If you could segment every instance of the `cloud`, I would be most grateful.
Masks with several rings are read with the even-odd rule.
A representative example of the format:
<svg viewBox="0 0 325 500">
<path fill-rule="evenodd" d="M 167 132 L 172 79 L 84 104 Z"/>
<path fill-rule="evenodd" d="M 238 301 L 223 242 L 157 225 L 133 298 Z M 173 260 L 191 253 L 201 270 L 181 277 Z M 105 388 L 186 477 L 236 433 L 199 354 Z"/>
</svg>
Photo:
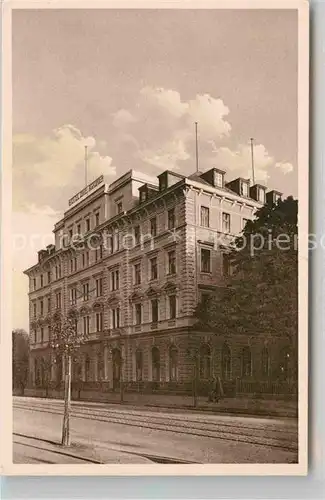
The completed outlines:
<svg viewBox="0 0 325 500">
<path fill-rule="evenodd" d="M 284 175 L 285 173 L 285 175 L 292 172 L 294 168 L 292 164 L 289 162 L 276 162 L 275 165 L 275 167 L 281 170 Z"/>
<path fill-rule="evenodd" d="M 213 151 L 214 155 L 212 161 L 215 165 L 217 167 L 226 171 L 231 171 L 236 177 L 239 176 L 246 178 L 252 178 L 252 168 L 251 145 L 240 145 L 235 149 L 231 149 L 228 147 L 216 147 L 215 145 Z M 289 163 L 281 162 L 275 162 L 275 160 L 268 152 L 264 145 L 260 144 L 254 146 L 254 168 L 255 180 L 266 184 L 272 171 L 275 168 L 281 169 L 284 174 L 291 172 L 293 170 L 293 166 Z"/>
<path fill-rule="evenodd" d="M 51 135 L 44 137 L 38 137 L 28 134 L 20 134 L 13 137 L 13 200 L 15 209 L 27 208 L 27 206 L 33 204 L 35 199 L 41 204 L 49 203 L 56 208 L 60 205 L 57 194 L 58 190 L 75 192 L 83 186 L 85 145 L 88 145 L 88 181 L 91 181 L 103 173 L 107 175 L 115 175 L 116 170 L 112 163 L 112 157 L 101 155 L 96 149 L 96 141 L 94 137 L 83 136 L 80 130 L 72 125 L 66 124 L 52 131 Z"/>
</svg>

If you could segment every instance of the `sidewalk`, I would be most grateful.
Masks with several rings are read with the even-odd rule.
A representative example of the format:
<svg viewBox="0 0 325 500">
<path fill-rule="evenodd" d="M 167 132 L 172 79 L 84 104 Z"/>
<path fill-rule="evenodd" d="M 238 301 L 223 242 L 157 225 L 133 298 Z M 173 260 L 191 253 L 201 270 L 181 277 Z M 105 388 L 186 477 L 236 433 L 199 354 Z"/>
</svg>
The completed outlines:
<svg viewBox="0 0 325 500">
<path fill-rule="evenodd" d="M 298 412 L 297 402 L 293 400 L 265 399 L 259 399 L 252 397 L 247 397 L 225 398 L 218 403 L 209 403 L 206 397 L 197 397 L 197 405 L 194 409 L 194 402 L 193 397 L 189 396 L 152 394 L 144 394 L 125 392 L 123 400 L 123 405 L 130 405 L 150 408 L 158 408 L 179 409 L 195 411 L 217 413 L 225 413 L 243 415 L 259 416 L 286 417 L 297 418 Z M 80 391 L 80 399 L 73 390 L 72 397 L 74 401 L 88 401 L 117 404 L 121 404 L 119 392 Z M 47 397 L 44 390 L 27 389 L 24 395 L 34 397 Z M 56 391 L 49 391 L 48 398 L 63 398 L 63 394 Z"/>
</svg>

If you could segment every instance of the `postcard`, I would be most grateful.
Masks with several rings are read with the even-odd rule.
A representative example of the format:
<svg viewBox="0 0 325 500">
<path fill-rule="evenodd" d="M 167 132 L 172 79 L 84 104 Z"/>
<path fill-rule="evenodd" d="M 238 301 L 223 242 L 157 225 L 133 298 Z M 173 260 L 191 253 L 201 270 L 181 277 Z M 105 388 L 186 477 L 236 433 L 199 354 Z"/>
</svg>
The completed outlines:
<svg viewBox="0 0 325 500">
<path fill-rule="evenodd" d="M 307 474 L 308 350 L 308 37 L 309 7 L 306 1 L 216 1 L 196 2 L 102 1 L 3 2 L 3 148 L 2 202 L 1 364 L 3 428 L 2 468 L 7 475 L 301 475 Z"/>
</svg>

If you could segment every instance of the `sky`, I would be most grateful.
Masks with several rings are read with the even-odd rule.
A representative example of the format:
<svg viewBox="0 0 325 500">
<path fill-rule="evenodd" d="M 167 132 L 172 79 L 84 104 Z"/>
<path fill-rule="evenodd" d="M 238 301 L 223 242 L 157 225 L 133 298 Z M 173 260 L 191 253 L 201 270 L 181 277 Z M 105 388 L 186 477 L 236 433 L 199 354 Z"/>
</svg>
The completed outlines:
<svg viewBox="0 0 325 500">
<path fill-rule="evenodd" d="M 287 195 L 297 196 L 297 18 L 296 11 L 276 10 L 109 10 L 13 10 L 13 234 L 13 327 L 28 329 L 28 281 L 21 272 L 36 262 L 38 250 L 53 241 L 52 227 L 67 207 L 69 198 L 84 187 L 84 145 L 89 145 L 88 178 L 90 182 L 103 172 L 108 183 L 132 168 L 154 177 L 168 168 L 186 175 L 195 172 L 195 134 L 194 121 L 198 121 L 199 167 L 203 171 L 215 166 L 226 171 L 226 182 L 240 176 L 251 177 L 250 137 L 254 137 L 254 159 L 256 180 Z"/>
</svg>

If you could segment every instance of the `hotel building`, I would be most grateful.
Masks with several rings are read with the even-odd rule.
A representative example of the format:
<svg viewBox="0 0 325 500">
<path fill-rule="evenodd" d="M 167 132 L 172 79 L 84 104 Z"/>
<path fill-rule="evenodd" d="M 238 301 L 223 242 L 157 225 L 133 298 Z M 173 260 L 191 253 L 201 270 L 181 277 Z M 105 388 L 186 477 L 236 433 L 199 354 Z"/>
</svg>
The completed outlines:
<svg viewBox="0 0 325 500">
<path fill-rule="evenodd" d="M 29 279 L 30 349 L 30 387 L 43 387 L 47 383 L 59 388 L 65 364 L 50 348 L 51 322 L 57 310 L 65 317 L 72 309 L 78 313 L 78 328 L 87 335 L 87 341 L 81 346 L 72 362 L 72 382 L 85 390 L 100 391 L 118 390 L 121 380 L 129 391 L 191 391 L 193 380 L 193 366 L 197 366 L 195 378 L 203 391 L 214 377 L 219 376 L 230 385 L 233 380 L 258 380 L 275 377 L 277 368 L 271 359 L 278 359 L 279 341 L 262 332 L 258 338 L 236 335 L 225 338 L 222 332 L 204 333 L 195 330 L 194 314 L 197 304 L 218 287 L 225 285 L 229 271 L 228 257 L 224 249 L 228 242 L 241 232 L 247 220 L 254 218 L 255 213 L 265 202 L 275 202 L 282 195 L 261 185 L 250 186 L 249 180 L 241 178 L 226 183 L 224 171 L 213 168 L 203 173 L 199 172 L 187 177 L 171 171 L 162 172 L 154 182 L 149 182 L 139 173 L 130 171 L 109 185 L 100 177 L 71 199 L 62 219 L 54 227 L 55 244 L 38 252 L 38 263 L 24 272 Z"/>
</svg>

